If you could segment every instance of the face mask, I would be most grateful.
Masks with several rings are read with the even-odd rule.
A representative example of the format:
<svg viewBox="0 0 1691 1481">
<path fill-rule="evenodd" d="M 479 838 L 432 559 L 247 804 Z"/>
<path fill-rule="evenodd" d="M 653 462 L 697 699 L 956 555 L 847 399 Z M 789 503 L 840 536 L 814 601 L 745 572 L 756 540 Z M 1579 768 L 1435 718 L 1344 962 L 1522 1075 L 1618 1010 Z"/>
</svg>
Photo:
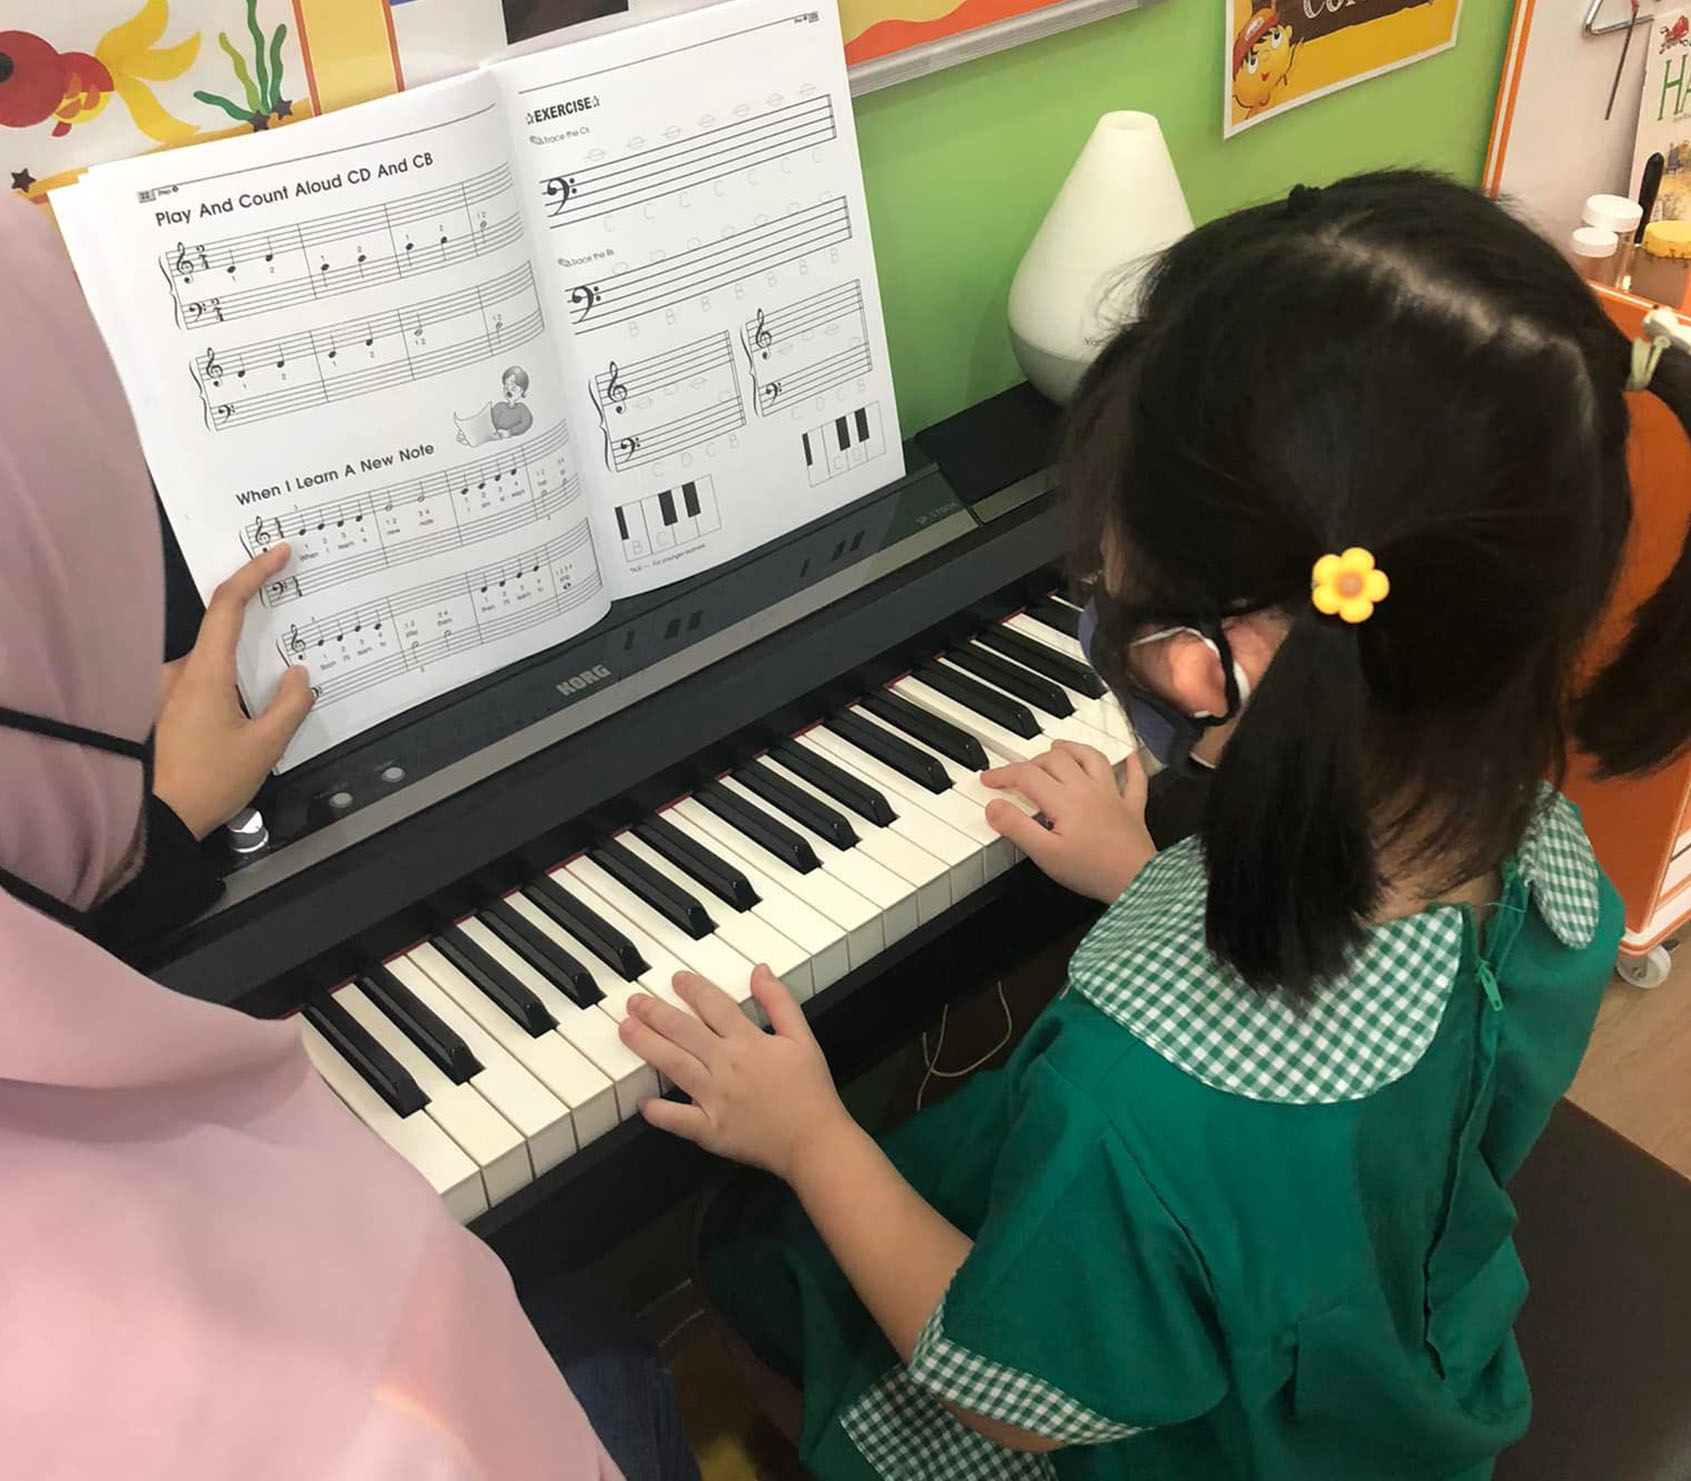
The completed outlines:
<svg viewBox="0 0 1691 1481">
<path fill-rule="evenodd" d="M 1180 633 L 1192 633 L 1220 658 L 1224 672 L 1231 670 L 1234 691 L 1225 714 L 1218 716 L 1205 712 L 1187 714 L 1165 698 L 1147 689 L 1135 688 L 1125 692 L 1111 687 L 1125 711 L 1134 732 L 1144 749 L 1165 768 L 1211 768 L 1211 764 L 1191 756 L 1192 749 L 1207 730 L 1235 718 L 1250 694 L 1250 680 L 1233 658 L 1225 636 L 1219 625 L 1211 634 L 1189 625 L 1164 628 L 1129 645 L 1137 647 L 1168 639 Z M 1078 637 L 1087 659 L 1096 668 L 1093 649 L 1098 623 L 1094 602 L 1089 600 L 1080 615 Z"/>
<path fill-rule="evenodd" d="M 151 792 L 154 741 L 151 733 L 143 743 L 21 711 L 0 706 L 0 728 L 17 730 L 138 760 L 143 770 L 143 800 Z M 88 912 L 75 909 L 0 866 L 0 888 L 22 902 L 79 932 L 85 929 Z"/>
</svg>

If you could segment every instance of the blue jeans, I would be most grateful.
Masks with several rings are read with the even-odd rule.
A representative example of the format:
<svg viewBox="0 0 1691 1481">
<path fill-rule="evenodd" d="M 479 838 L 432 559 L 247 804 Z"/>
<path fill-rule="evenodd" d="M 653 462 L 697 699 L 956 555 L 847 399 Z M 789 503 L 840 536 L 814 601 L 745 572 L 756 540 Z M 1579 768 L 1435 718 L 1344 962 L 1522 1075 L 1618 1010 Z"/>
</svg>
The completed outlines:
<svg viewBox="0 0 1691 1481">
<path fill-rule="evenodd" d="M 699 1481 L 699 1472 L 682 1431 L 671 1377 L 660 1354 L 627 1317 L 615 1309 L 586 1282 L 568 1274 L 524 1295 L 523 1306 L 605 1447 L 628 1481 Z"/>
</svg>

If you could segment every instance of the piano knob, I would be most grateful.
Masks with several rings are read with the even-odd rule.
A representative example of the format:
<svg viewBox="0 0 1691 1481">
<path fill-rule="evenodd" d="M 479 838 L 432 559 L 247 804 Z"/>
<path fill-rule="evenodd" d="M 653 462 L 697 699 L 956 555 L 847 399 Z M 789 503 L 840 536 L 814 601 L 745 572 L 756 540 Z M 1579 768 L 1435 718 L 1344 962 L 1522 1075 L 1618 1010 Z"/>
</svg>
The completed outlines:
<svg viewBox="0 0 1691 1481">
<path fill-rule="evenodd" d="M 269 843 L 268 829 L 262 816 L 256 809 L 246 808 L 237 814 L 225 827 L 226 837 L 232 852 L 238 857 L 248 857 L 258 854 L 267 848 Z"/>
</svg>

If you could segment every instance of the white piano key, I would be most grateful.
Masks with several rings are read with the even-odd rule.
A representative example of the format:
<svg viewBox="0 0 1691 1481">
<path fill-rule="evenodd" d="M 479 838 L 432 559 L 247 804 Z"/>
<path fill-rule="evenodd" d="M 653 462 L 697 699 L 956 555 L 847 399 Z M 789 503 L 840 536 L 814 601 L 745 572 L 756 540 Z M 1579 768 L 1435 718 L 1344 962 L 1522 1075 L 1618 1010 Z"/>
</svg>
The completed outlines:
<svg viewBox="0 0 1691 1481">
<path fill-rule="evenodd" d="M 592 1069 L 563 1037 L 553 1030 L 533 1037 L 446 960 L 431 944 L 424 942 L 411 949 L 406 958 L 424 973 L 501 1047 L 571 1111 L 571 1131 L 578 1147 L 589 1140 L 576 1123 L 576 1098 L 580 1098 L 590 1106 L 602 1088 L 582 1071 Z M 508 958 L 500 961 L 508 967 Z"/>
<path fill-rule="evenodd" d="M 356 1020 L 411 1074 L 430 1101 L 424 1111 L 466 1153 L 479 1169 L 488 1205 L 496 1204 L 533 1180 L 534 1172 L 523 1137 L 472 1086 L 453 1082 L 355 985 L 349 984 L 334 992 L 332 997 Z"/>
<path fill-rule="evenodd" d="M 754 910 L 740 911 L 703 887 L 698 881 L 649 846 L 631 831 L 617 835 L 617 841 L 656 872 L 698 898 L 708 911 L 719 936 L 751 963 L 765 963 L 801 1003 L 813 995 L 815 988 L 810 953 L 775 929 Z"/>
<path fill-rule="evenodd" d="M 855 850 L 915 889 L 919 923 L 925 923 L 939 915 L 953 903 L 948 865 L 887 826 L 878 825 L 849 810 L 782 764 L 779 756 L 769 755 L 761 759 L 789 784 L 844 815 L 860 839 Z"/>
<path fill-rule="evenodd" d="M 584 855 L 568 861 L 561 870 L 573 879 L 592 907 L 604 914 L 614 911 L 641 935 L 636 939 L 644 955 L 647 940 L 694 972 L 721 987 L 751 1016 L 761 1019 L 761 1008 L 750 993 L 750 980 L 754 965 L 715 933 L 696 940 L 671 923 Z"/>
<path fill-rule="evenodd" d="M 820 727 L 802 736 L 830 758 L 854 771 L 893 797 L 899 798 L 911 808 L 923 810 L 974 843 L 982 869 L 983 883 L 1004 872 L 1016 860 L 1015 850 L 987 822 L 984 808 L 953 787 L 935 794 L 827 729 Z M 870 723 L 878 723 L 859 708 L 852 713 Z"/>
<path fill-rule="evenodd" d="M 975 736 L 986 750 L 989 757 L 1007 761 L 1031 760 L 1049 748 L 1043 738 L 1028 739 L 1014 733 L 948 697 L 916 678 L 906 677 L 888 686 L 891 691 Z"/>
<path fill-rule="evenodd" d="M 753 912 L 809 953 L 816 993 L 844 977 L 853 964 L 849 951 L 850 931 L 793 894 L 749 857 L 719 846 L 714 835 L 698 827 L 689 817 L 673 806 L 664 810 L 660 816 L 700 846 L 720 855 L 743 873 L 760 899 Z"/>
<path fill-rule="evenodd" d="M 971 674 L 941 656 L 939 664 L 1027 707 L 1048 743 L 1063 740 L 1096 749 L 1115 765 L 1123 758 L 1115 753 L 1120 748 L 1115 740 L 1080 717 L 1079 713 L 1066 717 L 1054 716 L 1026 701 L 1021 700 L 987 678 Z"/>
<path fill-rule="evenodd" d="M 760 871 L 847 931 L 848 957 L 853 968 L 860 966 L 884 949 L 885 941 L 880 912 L 875 905 L 819 868 L 808 872 L 797 871 L 724 821 L 691 797 L 673 805 L 672 810 L 708 836 L 711 846 L 727 852 L 738 861 L 755 864 Z"/>
<path fill-rule="evenodd" d="M 466 1224 L 487 1209 L 484 1183 L 474 1163 L 423 1110 L 403 1118 L 397 1115 L 352 1066 L 303 1018 L 299 1020 L 304 1046 L 321 1076 L 351 1112 L 394 1150 L 422 1174 L 457 1219 Z"/>
<path fill-rule="evenodd" d="M 538 1177 L 578 1149 L 570 1111 L 414 963 L 402 956 L 386 964 L 393 975 L 464 1041 L 484 1068 L 468 1082 L 525 1138 L 534 1174 Z"/>
<path fill-rule="evenodd" d="M 1137 740 L 1127 716 L 1118 699 L 1110 692 L 1099 698 L 1093 698 L 1029 669 L 1012 655 L 994 653 L 1004 661 L 1053 683 L 1067 695 L 1074 707 L 1077 716 L 1090 726 L 1115 740 L 1118 748 L 1125 747 L 1120 756 L 1111 755 L 1112 763 L 1117 764 L 1129 753 L 1137 748 Z M 1038 634 L 1027 633 L 1037 639 Z"/>
<path fill-rule="evenodd" d="M 794 744 L 841 768 L 883 794 L 896 815 L 886 831 L 908 840 L 923 852 L 942 861 L 949 869 L 949 893 L 954 903 L 984 885 L 985 877 L 980 846 L 964 833 L 907 796 L 901 788 L 916 789 L 916 784 L 892 772 L 895 785 L 885 785 L 849 760 L 815 743 L 817 736 L 826 733 L 816 729 L 794 737 Z"/>
<path fill-rule="evenodd" d="M 1088 663 L 1084 650 L 1077 639 L 1047 627 L 1023 613 L 1017 613 L 1005 619 L 1003 625 L 1055 651 L 1082 663 Z"/>
</svg>

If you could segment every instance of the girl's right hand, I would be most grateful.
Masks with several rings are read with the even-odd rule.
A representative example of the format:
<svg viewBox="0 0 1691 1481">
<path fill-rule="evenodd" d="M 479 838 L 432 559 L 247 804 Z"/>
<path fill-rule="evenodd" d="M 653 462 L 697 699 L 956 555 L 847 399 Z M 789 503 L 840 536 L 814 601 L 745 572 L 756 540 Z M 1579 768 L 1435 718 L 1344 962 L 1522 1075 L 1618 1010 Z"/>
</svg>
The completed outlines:
<svg viewBox="0 0 1691 1481">
<path fill-rule="evenodd" d="M 1058 740 L 1050 751 L 1032 761 L 1016 763 L 982 773 L 982 782 L 989 787 L 1020 792 L 1050 823 L 1048 828 L 1007 801 L 993 801 L 986 810 L 988 824 L 1018 847 L 1052 879 L 1070 889 L 1108 905 L 1116 901 L 1157 850 L 1145 825 L 1147 778 L 1137 754 L 1128 755 L 1119 787 L 1109 761 L 1094 748 Z"/>
</svg>

